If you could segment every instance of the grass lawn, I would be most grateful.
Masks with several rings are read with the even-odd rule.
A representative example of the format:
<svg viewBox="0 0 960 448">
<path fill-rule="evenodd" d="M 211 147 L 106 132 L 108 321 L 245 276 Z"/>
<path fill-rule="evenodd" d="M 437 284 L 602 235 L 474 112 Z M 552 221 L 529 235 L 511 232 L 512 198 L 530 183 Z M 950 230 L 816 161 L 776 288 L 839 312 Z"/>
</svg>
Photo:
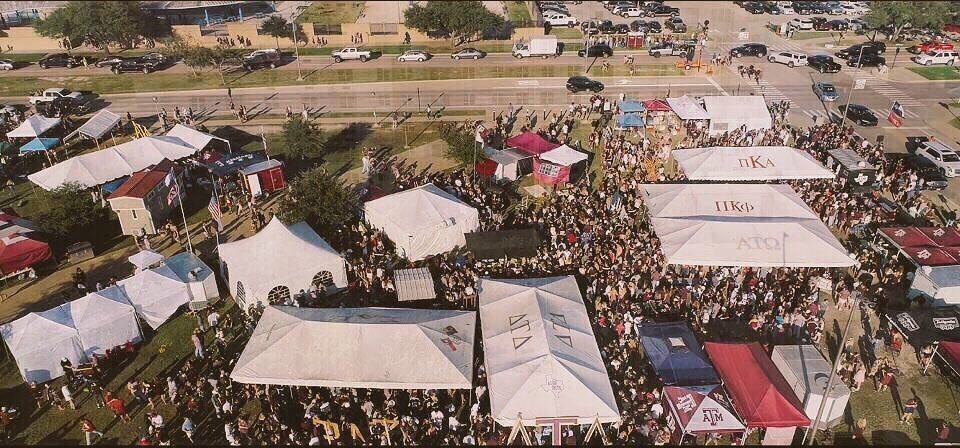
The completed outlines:
<svg viewBox="0 0 960 448">
<path fill-rule="evenodd" d="M 560 39 L 582 39 L 583 35 L 582 31 L 576 27 L 572 28 L 566 27 L 552 27 L 550 31 L 550 35 L 556 36 Z"/>
<path fill-rule="evenodd" d="M 530 21 L 531 19 L 530 15 L 523 1 L 505 1 L 507 17 L 511 22 L 523 22 Z"/>
<path fill-rule="evenodd" d="M 790 40 L 804 40 L 820 38 L 830 37 L 830 31 L 799 31 L 794 33 Z"/>
<path fill-rule="evenodd" d="M 337 25 L 345 23 L 355 23 L 363 9 L 365 2 L 347 1 L 313 1 L 296 19 L 296 23 L 312 23 L 324 25 Z"/>
<path fill-rule="evenodd" d="M 960 72 L 956 68 L 944 66 L 937 67 L 910 67 L 907 69 L 927 79 L 934 80 L 951 80 L 960 79 Z"/>
<path fill-rule="evenodd" d="M 383 69 L 363 69 L 361 63 L 346 63 L 351 69 L 320 68 L 305 74 L 306 81 L 297 81 L 297 72 L 293 70 L 263 70 L 228 76 L 228 82 L 232 88 L 290 85 L 313 85 L 376 82 L 416 81 L 454 79 L 545 77 L 566 77 L 582 74 L 583 68 L 581 64 L 441 67 L 410 67 Z M 205 72 L 197 76 L 169 73 L 136 74 L 89 76 L 68 76 L 53 78 L 15 77 L 5 77 L 0 85 L 0 96 L 26 96 L 35 90 L 64 85 L 74 90 L 91 90 L 100 94 L 127 93 L 150 91 L 173 91 L 222 88 L 219 75 L 213 72 Z M 681 75 L 683 71 L 671 65 L 640 65 L 635 76 L 666 76 Z M 626 68 L 621 64 L 611 64 L 611 70 L 600 73 L 595 67 L 592 71 L 595 76 L 617 76 L 626 75 Z"/>
</svg>

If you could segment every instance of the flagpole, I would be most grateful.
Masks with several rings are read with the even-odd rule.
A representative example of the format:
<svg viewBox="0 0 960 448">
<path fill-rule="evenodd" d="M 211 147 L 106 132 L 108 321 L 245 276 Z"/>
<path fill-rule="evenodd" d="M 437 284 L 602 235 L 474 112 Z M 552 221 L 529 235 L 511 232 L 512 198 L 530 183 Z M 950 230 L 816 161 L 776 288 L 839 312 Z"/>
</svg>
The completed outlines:
<svg viewBox="0 0 960 448">
<path fill-rule="evenodd" d="M 193 250 L 192 243 L 190 233 L 185 214 L 185 210 L 182 201 L 182 194 L 183 192 L 181 187 L 179 184 L 178 176 L 176 174 L 176 167 L 174 167 L 173 172 L 173 179 L 177 189 L 177 199 L 180 207 L 184 225 L 185 229 L 186 236 L 188 241 L 188 248 L 192 254 Z"/>
<path fill-rule="evenodd" d="M 221 210 L 221 218 L 217 222 L 217 228 L 215 232 L 216 241 L 217 245 L 217 251 L 218 260 L 220 257 L 219 252 L 219 248 L 220 242 L 219 235 L 223 227 L 221 223 L 223 219 Z M 218 211 L 220 207 L 219 202 L 219 197 L 217 192 L 216 183 L 216 179 L 213 179 L 212 184 L 214 196 L 214 199 L 217 203 Z"/>
</svg>

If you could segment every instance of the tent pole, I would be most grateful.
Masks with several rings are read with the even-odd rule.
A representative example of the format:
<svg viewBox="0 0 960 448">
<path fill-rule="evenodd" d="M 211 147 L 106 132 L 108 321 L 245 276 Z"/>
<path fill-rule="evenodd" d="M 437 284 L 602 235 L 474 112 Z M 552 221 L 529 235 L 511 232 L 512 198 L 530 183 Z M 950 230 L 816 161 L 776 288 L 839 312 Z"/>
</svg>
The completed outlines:
<svg viewBox="0 0 960 448">
<path fill-rule="evenodd" d="M 930 358 L 930 362 L 926 364 L 926 365 L 922 371 L 923 374 L 927 374 L 926 373 L 929 367 L 932 363 L 934 358 L 939 354 L 938 349 L 939 351 L 939 344 L 938 342 L 935 346 L 933 353 L 932 353 Z M 941 357 L 942 359 L 942 354 Z"/>
<path fill-rule="evenodd" d="M 845 347 L 853 317 L 853 316 L 859 308 L 860 300 L 858 297 L 850 311 L 840 343 L 838 352 L 834 361 L 832 370 L 814 421 L 812 423 L 812 431 L 810 426 L 805 432 L 801 445 L 806 445 L 808 436 L 811 432 L 810 440 L 811 444 L 813 443 L 826 403 L 835 383 L 840 362 L 844 353 Z"/>
</svg>

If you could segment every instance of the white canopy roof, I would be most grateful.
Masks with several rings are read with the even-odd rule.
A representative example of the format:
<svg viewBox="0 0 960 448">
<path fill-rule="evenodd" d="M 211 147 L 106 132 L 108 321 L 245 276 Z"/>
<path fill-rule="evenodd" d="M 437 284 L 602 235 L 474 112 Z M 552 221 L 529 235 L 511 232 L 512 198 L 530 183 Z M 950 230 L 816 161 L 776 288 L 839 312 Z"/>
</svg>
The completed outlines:
<svg viewBox="0 0 960 448">
<path fill-rule="evenodd" d="M 395 389 L 469 389 L 472 384 L 473 339 L 475 332 L 475 311 L 461 311 L 378 308 L 307 308 L 269 306 L 265 310 L 231 374 L 232 379 L 240 383 Z"/>
<path fill-rule="evenodd" d="M 228 140 L 206 133 L 202 132 L 181 124 L 176 124 L 170 131 L 166 133 L 166 136 L 171 137 L 178 138 L 197 150 L 202 150 L 209 144 L 211 140 L 217 139 L 225 142 Z"/>
<path fill-rule="evenodd" d="M 580 424 L 590 424 L 598 415 L 602 423 L 620 420 L 616 400 L 576 280 L 573 276 L 509 280 L 481 278 L 478 287 L 484 351 L 493 417 L 502 425 L 514 426 L 520 413 L 525 424 L 533 424 L 537 418 L 577 417 Z"/>
<path fill-rule="evenodd" d="M 76 182 L 88 187 L 94 187 L 134 173 L 167 159 L 175 161 L 192 155 L 198 150 L 179 138 L 166 136 L 149 136 L 98 151 L 77 156 L 35 173 L 28 175 L 28 179 L 45 189 L 52 190 L 68 182 Z"/>
<path fill-rule="evenodd" d="M 748 184 L 643 184 L 646 205 L 650 218 L 661 244 L 661 249 L 670 264 L 720 266 L 735 266 L 844 267 L 853 265 L 854 261 L 844 247 L 795 192 L 788 185 Z"/>
<path fill-rule="evenodd" d="M 73 322 L 79 333 L 82 345 L 87 355 L 102 354 L 108 349 L 130 342 L 136 343 L 142 339 L 134 307 L 130 305 L 121 286 L 113 286 L 90 294 L 68 303 L 68 309 L 72 317 Z"/>
<path fill-rule="evenodd" d="M 140 315 L 152 328 L 156 329 L 170 318 L 183 305 L 189 302 L 191 295 L 187 285 L 178 278 L 177 274 L 167 266 L 161 266 L 156 268 L 139 271 L 133 276 L 118 282 L 132 305 Z"/>
<path fill-rule="evenodd" d="M 543 153 L 539 156 L 541 160 L 553 163 L 557 165 L 566 166 L 570 166 L 588 159 L 588 155 L 582 152 L 573 149 L 566 145 L 562 145 L 554 149 Z"/>
<path fill-rule="evenodd" d="M 96 139 L 100 138 L 120 123 L 120 116 L 105 109 L 98 112 L 74 132 Z"/>
<path fill-rule="evenodd" d="M 16 128 L 7 133 L 8 137 L 32 138 L 37 137 L 60 124 L 61 118 L 51 118 L 43 116 L 39 114 L 34 114 L 26 119 Z"/>
<path fill-rule="evenodd" d="M 78 334 L 66 305 L 61 306 L 38 313 L 31 313 L 19 319 L 0 326 L 0 333 L 16 361 L 19 370 L 25 382 L 45 382 L 62 376 L 64 373 L 59 361 L 66 356 L 75 366 L 87 360 Z"/>
<path fill-rule="evenodd" d="M 710 132 L 716 134 L 734 130 L 744 125 L 746 130 L 767 129 L 772 126 L 772 119 L 763 96 L 703 96 L 704 106 L 710 118 Z"/>
<path fill-rule="evenodd" d="M 833 172 L 824 167 L 813 157 L 802 150 L 783 146 L 770 146 L 766 147 L 713 147 L 673 150 L 672 154 L 689 180 L 727 181 L 752 180 L 805 179 L 827 179 L 834 178 Z"/>
<path fill-rule="evenodd" d="M 259 301 L 266 302 L 269 292 L 278 285 L 288 287 L 291 295 L 303 290 L 309 290 L 316 275 L 324 271 L 330 272 L 336 287 L 346 287 L 347 283 L 344 259 L 305 222 L 287 226 L 275 217 L 260 232 L 248 238 L 219 245 L 220 257 L 227 265 L 230 290 L 237 298 L 237 283 L 243 283 L 243 298 L 239 300 L 246 306 Z"/>
<path fill-rule="evenodd" d="M 681 97 L 666 98 L 666 101 L 673 111 L 677 114 L 680 119 L 687 120 L 705 120 L 710 118 L 710 116 L 707 112 L 694 98 L 685 95 Z"/>
<path fill-rule="evenodd" d="M 144 249 L 128 258 L 128 261 L 134 265 L 138 270 L 142 270 L 159 263 L 164 260 L 164 256 L 148 249 Z"/>
<path fill-rule="evenodd" d="M 476 230 L 479 226 L 478 211 L 454 196 L 431 183 L 420 187 L 399 192 L 368 202 L 364 205 L 366 220 L 373 226 L 382 229 L 406 258 L 412 261 L 420 260 L 429 256 L 444 253 L 466 244 L 464 234 Z"/>
</svg>

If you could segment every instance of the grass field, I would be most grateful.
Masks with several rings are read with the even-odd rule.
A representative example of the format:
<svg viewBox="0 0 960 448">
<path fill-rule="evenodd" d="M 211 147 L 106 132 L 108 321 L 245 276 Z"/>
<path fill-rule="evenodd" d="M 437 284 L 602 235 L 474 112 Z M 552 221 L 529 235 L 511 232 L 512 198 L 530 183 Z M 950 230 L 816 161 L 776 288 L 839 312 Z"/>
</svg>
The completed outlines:
<svg viewBox="0 0 960 448">
<path fill-rule="evenodd" d="M 960 72 L 956 68 L 944 66 L 937 67 L 910 67 L 907 69 L 929 80 L 951 80 L 960 79 Z"/>
<path fill-rule="evenodd" d="M 507 17 L 511 22 L 526 22 L 531 20 L 530 14 L 523 1 L 504 1 L 506 7 Z"/>
<path fill-rule="evenodd" d="M 359 1 L 314 1 L 297 17 L 296 22 L 304 24 L 309 23 L 324 25 L 337 25 L 345 23 L 355 23 L 363 10 L 365 2 Z"/>
</svg>

